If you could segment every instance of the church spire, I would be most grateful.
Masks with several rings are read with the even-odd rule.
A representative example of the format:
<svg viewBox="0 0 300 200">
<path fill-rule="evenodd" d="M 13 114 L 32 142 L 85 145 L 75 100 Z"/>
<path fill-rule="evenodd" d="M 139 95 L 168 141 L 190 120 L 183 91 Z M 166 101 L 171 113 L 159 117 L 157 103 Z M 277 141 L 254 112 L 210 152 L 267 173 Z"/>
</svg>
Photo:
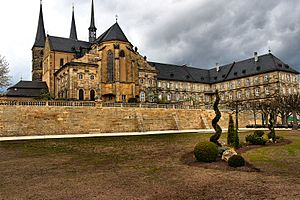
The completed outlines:
<svg viewBox="0 0 300 200">
<path fill-rule="evenodd" d="M 46 38 L 44 24 L 43 17 L 42 4 L 42 0 L 40 0 L 40 10 L 38 24 L 36 36 L 34 45 L 32 46 L 35 47 L 44 47 L 45 39 Z"/>
<path fill-rule="evenodd" d="M 72 7 L 72 16 L 71 29 L 69 38 L 72 39 L 77 40 L 77 34 L 75 21 L 74 12 L 74 4 Z"/>
<path fill-rule="evenodd" d="M 89 42 L 94 42 L 96 39 L 96 32 L 97 28 L 95 27 L 94 12 L 94 1 L 92 0 L 91 13 L 91 19 L 90 26 L 88 30 L 89 30 Z"/>
</svg>

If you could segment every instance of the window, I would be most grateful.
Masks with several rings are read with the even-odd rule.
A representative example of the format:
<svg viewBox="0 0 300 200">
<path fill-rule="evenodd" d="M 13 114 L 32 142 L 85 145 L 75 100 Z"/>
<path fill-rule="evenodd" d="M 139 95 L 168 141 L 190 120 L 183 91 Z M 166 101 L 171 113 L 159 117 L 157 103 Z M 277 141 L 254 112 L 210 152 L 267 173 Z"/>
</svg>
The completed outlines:
<svg viewBox="0 0 300 200">
<path fill-rule="evenodd" d="M 250 96 L 250 91 L 248 90 L 246 90 L 246 98 L 249 98 Z"/>
<path fill-rule="evenodd" d="M 64 64 L 64 59 L 62 57 L 60 60 L 60 66 L 63 66 Z"/>
<path fill-rule="evenodd" d="M 267 87 L 265 87 L 265 95 L 268 95 L 266 96 L 270 95 L 269 88 Z"/>
<path fill-rule="evenodd" d="M 246 79 L 246 86 L 250 86 L 250 79 L 248 79 L 250 78 Z"/>
<path fill-rule="evenodd" d="M 95 77 L 93 76 L 95 75 L 91 75 L 90 78 L 92 80 L 94 80 Z"/>
<path fill-rule="evenodd" d="M 125 54 L 124 50 L 121 50 L 119 54 L 119 57 L 123 58 L 124 56 L 125 58 Z"/>
<path fill-rule="evenodd" d="M 269 81 L 269 75 L 265 75 L 264 77 L 264 81 L 267 82 Z"/>
<path fill-rule="evenodd" d="M 126 102 L 126 95 L 122 95 L 122 102 Z M 144 94 L 144 96 L 145 96 L 145 95 Z"/>
<path fill-rule="evenodd" d="M 161 92 L 158 96 L 158 99 L 161 100 L 162 100 L 162 96 Z"/>
<path fill-rule="evenodd" d="M 237 82 L 237 87 L 240 87 L 241 85 L 241 80 L 237 80 L 236 84 Z"/>
<path fill-rule="evenodd" d="M 241 91 L 238 91 L 237 94 L 237 98 L 240 99 L 241 97 Z"/>
<path fill-rule="evenodd" d="M 170 101 L 171 101 L 171 95 L 169 94 L 167 94 L 167 100 Z"/>
<path fill-rule="evenodd" d="M 82 80 L 83 78 L 83 74 L 79 74 L 79 79 Z"/>
<path fill-rule="evenodd" d="M 166 83 L 167 85 L 168 90 L 170 87 L 170 83 L 169 82 Z"/>
<path fill-rule="evenodd" d="M 259 88 L 255 88 L 255 96 L 259 97 L 260 95 L 260 93 Z"/>
<path fill-rule="evenodd" d="M 175 88 L 178 89 L 178 82 L 175 83 Z"/>
<path fill-rule="evenodd" d="M 107 74 L 108 82 L 111 83 L 114 81 L 114 56 L 112 52 L 112 51 L 109 50 L 107 54 Z"/>
<path fill-rule="evenodd" d="M 254 79 L 255 83 L 255 84 L 259 84 L 259 77 L 255 77 L 255 81 Z"/>
<path fill-rule="evenodd" d="M 140 100 L 141 102 L 145 102 L 145 92 L 141 91 L 143 92 L 140 92 Z M 159 94 L 158 98 L 161 99 L 161 94 Z"/>
<path fill-rule="evenodd" d="M 161 85 L 161 82 L 159 81 L 158 80 L 157 85 L 160 89 Z"/>
</svg>

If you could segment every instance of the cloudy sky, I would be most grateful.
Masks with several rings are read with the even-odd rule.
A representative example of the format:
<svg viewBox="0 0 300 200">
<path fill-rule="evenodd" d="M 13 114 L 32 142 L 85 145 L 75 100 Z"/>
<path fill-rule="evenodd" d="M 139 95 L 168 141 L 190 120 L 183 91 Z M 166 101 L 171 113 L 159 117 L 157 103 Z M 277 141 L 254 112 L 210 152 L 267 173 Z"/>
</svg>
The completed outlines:
<svg viewBox="0 0 300 200">
<path fill-rule="evenodd" d="M 300 0 L 294 0 L 179 0 L 95 0 L 95 13 L 97 32 L 98 36 L 115 22 L 115 14 L 119 15 L 118 22 L 133 45 L 138 47 L 141 54 L 147 56 L 149 60 L 167 63 L 184 64 L 201 68 L 212 68 L 216 62 L 224 64 L 252 57 L 254 50 L 264 55 L 270 48 L 275 55 L 294 68 L 300 70 Z M 20 0 L 8 1 L 1 0 L 0 13 L 1 24 L 0 39 L 0 54 L 4 56 L 9 63 L 13 84 L 21 78 L 24 80 L 31 80 L 31 50 L 35 37 L 39 12 L 39 0 Z M 43 0 L 44 19 L 46 32 L 50 35 L 65 37 L 69 36 L 71 22 L 72 2 L 74 2 L 78 39 L 83 40 L 88 40 L 88 29 L 90 21 L 90 12 L 91 0 Z"/>
</svg>

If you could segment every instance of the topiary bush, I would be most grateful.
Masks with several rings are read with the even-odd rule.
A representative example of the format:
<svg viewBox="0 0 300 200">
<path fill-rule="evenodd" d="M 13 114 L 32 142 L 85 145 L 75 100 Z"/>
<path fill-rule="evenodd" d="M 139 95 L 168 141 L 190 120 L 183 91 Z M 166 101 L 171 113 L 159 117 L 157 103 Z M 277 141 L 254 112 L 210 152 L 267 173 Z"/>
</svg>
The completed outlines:
<svg viewBox="0 0 300 200">
<path fill-rule="evenodd" d="M 245 165 L 245 161 L 243 157 L 240 155 L 233 155 L 233 156 L 229 158 L 228 163 L 229 166 L 232 167 L 241 167 Z"/>
<path fill-rule="evenodd" d="M 215 131 L 215 134 L 210 137 L 210 141 L 214 143 L 219 146 L 223 146 L 218 142 L 220 141 L 218 141 L 222 133 L 222 129 L 221 128 L 218 124 L 219 121 L 221 117 L 221 113 L 218 107 L 220 101 L 220 97 L 217 89 L 216 92 L 216 99 L 214 103 L 213 108 L 215 112 L 216 116 L 215 117 L 212 121 L 212 125 Z"/>
<path fill-rule="evenodd" d="M 262 137 L 260 137 L 256 135 L 252 134 L 254 135 L 250 135 L 246 136 L 246 142 L 247 142 L 253 145 L 265 145 L 267 141 L 267 140 Z"/>
<path fill-rule="evenodd" d="M 260 130 L 255 130 L 253 135 L 255 135 L 259 137 L 261 137 L 265 134 L 264 131 Z"/>
<path fill-rule="evenodd" d="M 200 142 L 195 146 L 194 150 L 194 154 L 197 160 L 201 162 L 212 162 L 216 161 L 218 154 L 218 149 L 217 145 L 212 142 Z"/>
</svg>

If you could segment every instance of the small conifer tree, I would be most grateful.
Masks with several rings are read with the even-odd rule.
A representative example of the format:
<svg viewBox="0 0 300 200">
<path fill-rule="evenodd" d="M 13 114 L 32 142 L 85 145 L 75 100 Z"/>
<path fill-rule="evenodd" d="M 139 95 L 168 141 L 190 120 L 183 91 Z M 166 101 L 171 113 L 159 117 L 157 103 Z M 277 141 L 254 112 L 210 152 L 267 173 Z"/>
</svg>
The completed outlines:
<svg viewBox="0 0 300 200">
<path fill-rule="evenodd" d="M 228 128 L 227 143 L 228 145 L 232 145 L 234 141 L 235 130 L 234 129 L 234 123 L 232 115 L 230 113 L 229 118 L 229 124 Z"/>
</svg>

